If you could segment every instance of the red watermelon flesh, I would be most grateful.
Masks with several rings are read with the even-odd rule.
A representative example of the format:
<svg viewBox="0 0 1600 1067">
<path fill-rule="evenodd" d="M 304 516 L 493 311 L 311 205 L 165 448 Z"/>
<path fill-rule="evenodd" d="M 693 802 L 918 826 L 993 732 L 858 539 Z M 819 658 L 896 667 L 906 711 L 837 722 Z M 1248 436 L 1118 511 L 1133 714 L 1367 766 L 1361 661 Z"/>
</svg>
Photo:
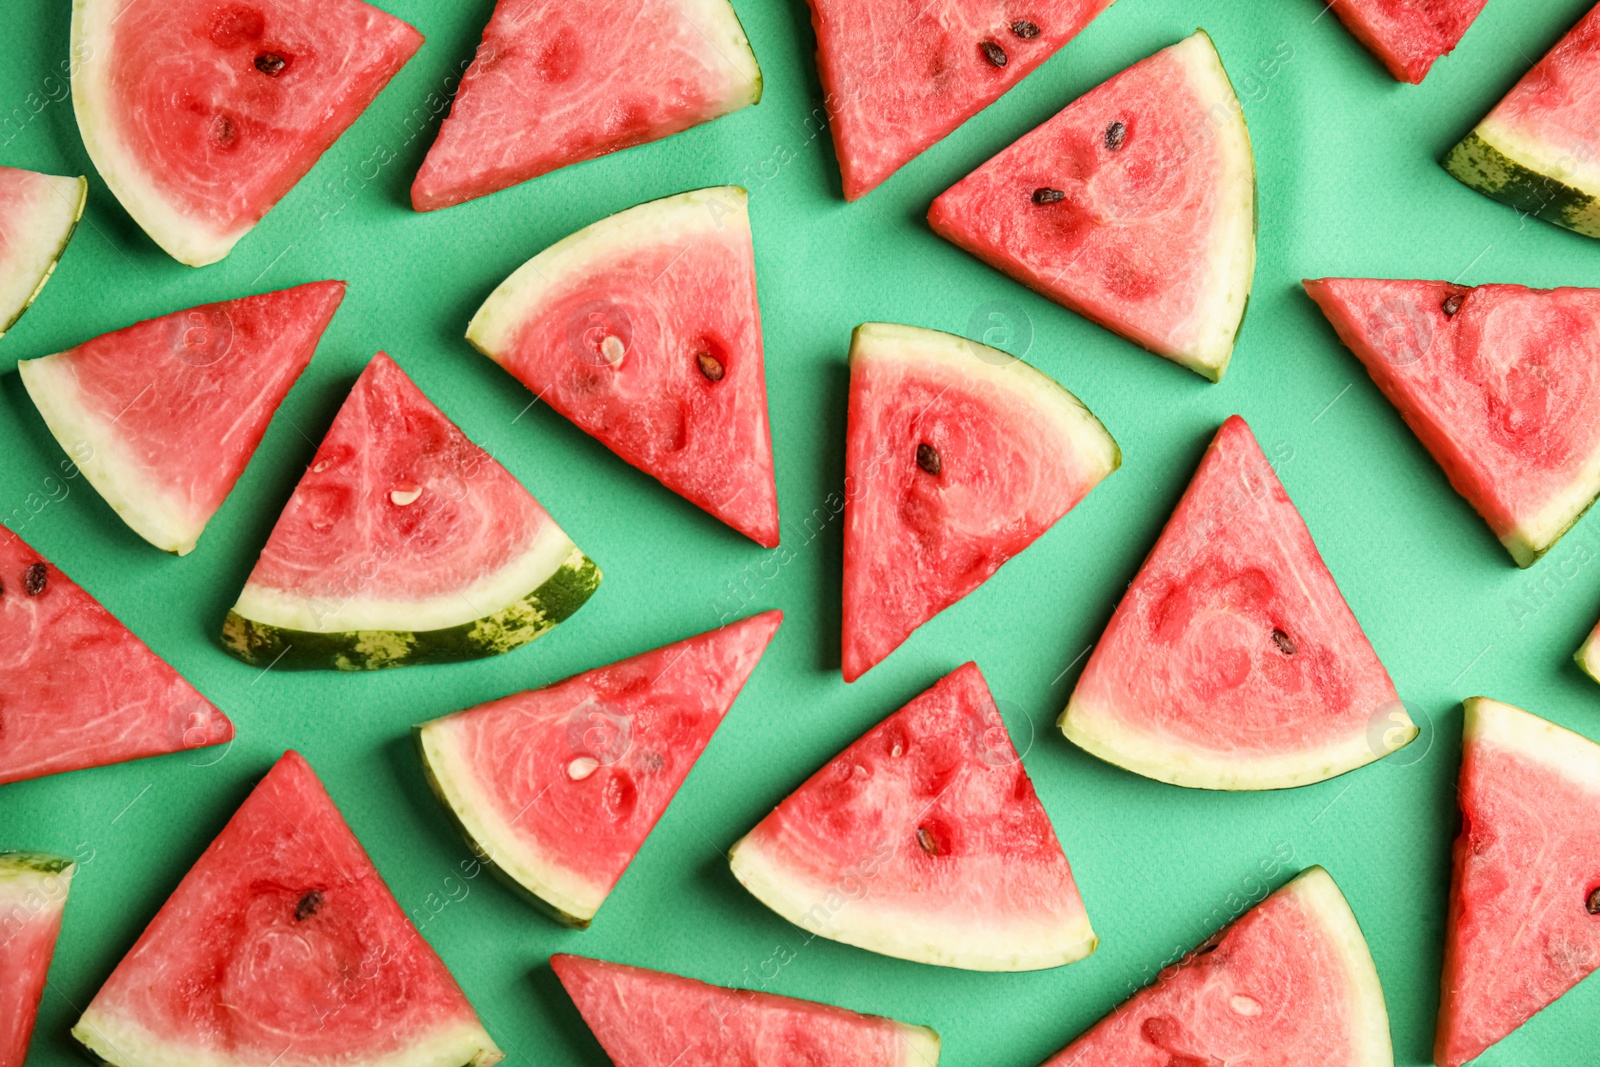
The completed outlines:
<svg viewBox="0 0 1600 1067">
<path fill-rule="evenodd" d="M 12 327 L 44 287 L 74 233 L 86 203 L 87 183 L 83 178 L 59 177 L 0 165 L 0 337 Z"/>
<path fill-rule="evenodd" d="M 616 1067 L 730 1067 L 737 1064 L 788 1067 L 936 1067 L 940 1039 L 931 1029 L 818 1003 L 754 991 L 721 987 L 672 974 L 565 954 L 551 956 L 551 966 Z"/>
<path fill-rule="evenodd" d="M 1305 288 L 1444 471 L 1453 487 L 1480 513 L 1520 566 L 1528 566 L 1553 545 L 1600 493 L 1600 289 L 1532 290 L 1515 284 L 1466 287 L 1447 282 L 1331 278 L 1305 282 Z"/>
<path fill-rule="evenodd" d="M 7 528 L 0 527 L 0 784 L 229 742 L 235 737 L 232 723 L 84 590 Z"/>
<path fill-rule="evenodd" d="M 410 923 L 305 759 L 291 750 L 276 763 L 180 883 L 88 1006 L 72 1033 L 94 1056 L 116 1067 L 140 1067 L 160 1063 L 206 1063 L 232 1067 L 313 1067 L 380 1063 L 408 1067 L 495 1063 L 502 1058 L 443 962 Z"/>
<path fill-rule="evenodd" d="M 48 971 L 54 951 L 75 865 L 71 861 L 42 853 L 24 852 L 0 852 L 0 1066 L 20 1067 L 24 1065 Z"/>
<path fill-rule="evenodd" d="M 745 190 L 729 186 L 697 190 L 639 205 L 594 223 L 535 256 L 498 287 L 472 319 L 467 338 L 550 405 L 628 462 L 767 548 L 778 546 L 779 532 L 755 266 Z"/>
<path fill-rule="evenodd" d="M 1098 945 L 1062 848 L 977 667 L 968 662 L 870 731 L 799 787 L 730 851 L 732 870 L 746 888 L 781 916 L 813 933 L 897 958 L 974 970 L 1017 971 L 1059 966 L 1088 956 Z"/>
<path fill-rule="evenodd" d="M 1453 50 L 1484 7 L 1487 0 L 1328 0 L 1327 4 L 1357 39 L 1378 57 L 1397 80 L 1414 84 L 1421 83 L 1437 59 Z"/>
<path fill-rule="evenodd" d="M 1387 674 L 1328 572 L 1303 521 L 1243 419 L 1234 415 L 1219 429 L 1186 491 L 1094 649 L 1060 722 L 1067 737 L 1093 754 L 1146 776 L 1188 787 L 1226 789 L 1280 788 L 1320 781 L 1376 760 L 1417 736 Z"/>
<path fill-rule="evenodd" d="M 418 738 L 429 780 L 479 854 L 538 903 L 573 925 L 586 926 L 645 841 L 726 714 L 781 623 L 781 612 L 772 611 L 582 674 L 543 689 L 520 693 L 423 725 Z"/>
<path fill-rule="evenodd" d="M 1459 796 L 1463 822 L 1454 849 L 1454 869 L 1435 1052 L 1438 1067 L 1458 1067 L 1496 1043 L 1600 967 L 1600 745 L 1521 710 L 1484 698 L 1466 700 Z"/>
<path fill-rule="evenodd" d="M 72 78 L 74 105 L 84 143 L 99 172 L 127 211 L 165 251 L 186 264 L 199 267 L 221 259 L 309 170 L 422 44 L 423 37 L 407 23 L 356 0 L 82 0 L 73 6 L 72 55 L 82 59 Z"/>
<path fill-rule="evenodd" d="M 320 338 L 344 296 L 345 282 L 326 281 L 261 295 L 190 308 L 108 333 L 59 354 L 19 363 L 21 379 L 55 437 L 102 496 L 135 532 L 156 546 L 180 555 L 188 553 L 247 465 L 280 403 L 311 359 Z"/>
</svg>

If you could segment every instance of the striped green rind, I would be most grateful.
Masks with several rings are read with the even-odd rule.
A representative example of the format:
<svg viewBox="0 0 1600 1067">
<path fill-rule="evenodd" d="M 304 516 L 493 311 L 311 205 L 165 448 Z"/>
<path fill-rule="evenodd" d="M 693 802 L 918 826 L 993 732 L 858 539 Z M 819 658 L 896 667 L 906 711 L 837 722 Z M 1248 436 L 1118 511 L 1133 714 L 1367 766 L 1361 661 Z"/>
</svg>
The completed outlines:
<svg viewBox="0 0 1600 1067">
<path fill-rule="evenodd" d="M 55 875 L 74 867 L 74 861 L 47 853 L 24 851 L 0 851 L 0 879 L 11 873 L 30 872 L 45 875 Z"/>
<path fill-rule="evenodd" d="M 1443 164 L 1448 173 L 1469 187 L 1517 210 L 1590 237 L 1600 237 L 1600 206 L 1595 196 L 1513 158 L 1487 138 L 1482 127 L 1473 131 L 1450 151 Z"/>
</svg>

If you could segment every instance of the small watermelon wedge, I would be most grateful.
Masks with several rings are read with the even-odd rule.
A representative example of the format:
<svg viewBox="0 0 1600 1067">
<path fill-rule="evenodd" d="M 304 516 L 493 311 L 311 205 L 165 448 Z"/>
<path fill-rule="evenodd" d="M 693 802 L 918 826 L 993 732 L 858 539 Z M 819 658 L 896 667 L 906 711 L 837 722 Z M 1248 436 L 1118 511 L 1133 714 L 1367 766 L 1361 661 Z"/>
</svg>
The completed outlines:
<svg viewBox="0 0 1600 1067">
<path fill-rule="evenodd" d="M 763 654 L 783 616 L 771 611 L 575 676 L 547 688 L 516 694 L 422 725 L 417 737 L 428 780 L 479 857 L 535 904 L 578 929 L 588 925 L 674 797 Z"/>
<path fill-rule="evenodd" d="M 450 112 L 411 187 L 415 211 L 438 210 L 510 187 L 559 168 L 675 134 L 759 102 L 762 91 L 761 72 L 729 0 L 574 0 L 554 5 L 542 0 L 498 0 L 473 62 L 463 76 Z"/>
<path fill-rule="evenodd" d="M 1374 962 L 1353 912 L 1332 878 L 1320 867 L 1310 867 L 1204 943 L 1050 1059 L 1044 1067 L 1207 1067 L 1223 1063 L 1270 1067 L 1391 1067 L 1394 1061 L 1385 1001 Z"/>
<path fill-rule="evenodd" d="M 11 329 L 43 289 L 75 231 L 86 204 L 87 182 L 84 178 L 59 177 L 16 168 L 0 167 L 0 338 Z"/>
<path fill-rule="evenodd" d="M 234 736 L 233 723 L 82 588 L 6 527 L 0 527 L 0 784 L 230 742 Z"/>
<path fill-rule="evenodd" d="M 1456 1067 L 1480 1055 L 1600 967 L 1600 744 L 1511 706 L 1478 696 L 1464 701 L 1463 751 L 1459 785 L 1462 826 L 1456 841 L 1435 1054 L 1437 1067 Z"/>
<path fill-rule="evenodd" d="M 1338 333 L 1445 472 L 1451 485 L 1480 513 L 1520 567 L 1528 567 L 1556 543 L 1600 494 L 1600 289 L 1535 290 L 1515 285 L 1461 286 L 1450 282 L 1328 278 L 1303 283 Z"/>
<path fill-rule="evenodd" d="M 980 971 L 1025 971 L 1060 966 L 1088 956 L 1098 945 L 1065 855 L 976 664 L 960 667 L 859 739 L 797 789 L 729 851 L 733 873 L 750 892 L 784 918 L 810 932 L 875 952 L 919 962 Z"/>
<path fill-rule="evenodd" d="M 851 373 L 846 452 L 842 665 L 844 680 L 854 681 L 905 641 L 916 628 L 976 588 L 1053 525 L 1120 464 L 1120 449 L 1098 420 L 1076 397 L 1039 371 L 1004 352 L 953 335 L 907 326 L 868 322 L 854 330 L 849 356 Z"/>
<path fill-rule="evenodd" d="M 1219 428 L 1191 482 L 1094 649 L 1059 723 L 1066 737 L 1092 754 L 1150 778 L 1193 788 L 1241 790 L 1286 788 L 1321 781 L 1372 762 L 1410 742 L 1418 733 L 1379 660 L 1328 572 L 1305 525 L 1243 418 L 1232 416 Z"/>
<path fill-rule="evenodd" d="M 0 1063 L 9 1067 L 23 1067 L 58 936 L 75 864 L 70 860 L 38 852 L 0 852 Z"/>
<path fill-rule="evenodd" d="M 159 246 L 182 263 L 200 267 L 220 260 L 296 184 L 414 54 L 424 38 L 410 25 L 358 0 L 245 0 L 225 4 L 210 0 L 74 0 L 71 31 L 73 104 L 84 145 L 106 184 L 128 212 Z"/>
<path fill-rule="evenodd" d="M 291 750 L 274 765 L 177 887 L 90 1003 L 71 1033 L 98 1060 L 114 1067 L 153 1067 L 181 1063 L 233 1067 L 346 1067 L 355 1063 L 393 1067 L 488 1067 L 503 1058 L 440 958 L 413 927 L 306 760 Z"/>
<path fill-rule="evenodd" d="M 1453 51 L 1485 6 L 1487 0 L 1319 0 L 1332 10 L 1359 41 L 1379 58 L 1393 77 L 1402 82 L 1420 85 L 1437 59 Z"/>
<path fill-rule="evenodd" d="M 550 964 L 615 1067 L 718 1067 L 731 1064 L 759 1064 L 763 1067 L 937 1067 L 940 1041 L 934 1030 L 819 1003 L 749 990 L 720 987 L 673 974 L 565 954 L 552 955 Z"/>
<path fill-rule="evenodd" d="M 51 432 L 103 498 L 134 531 L 155 546 L 181 556 L 193 550 L 207 522 L 220 507 L 245 469 L 279 405 L 306 366 L 345 292 L 345 283 L 326 280 L 276 292 L 190 308 L 117 330 L 55 355 L 18 363 L 20 377 Z"/>
<path fill-rule="evenodd" d="M 1004 150 L 932 202 L 927 219 L 936 233 L 1003 273 L 1125 338 L 1217 382 L 1227 369 L 1250 295 L 1255 259 L 1255 183 L 1253 154 L 1243 112 L 1210 37 L 1201 31 L 1110 78 Z"/>
<path fill-rule="evenodd" d="M 691 191 L 633 207 L 592 224 L 533 257 L 499 286 L 479 309 L 468 328 L 467 339 L 551 406 L 635 467 L 767 548 L 778 546 L 779 528 L 753 249 L 745 189 L 727 186 Z"/>
<path fill-rule="evenodd" d="M 1596 681 L 1600 683 L 1600 622 L 1593 629 L 1575 654 L 1574 659 L 1583 671 Z"/>
</svg>

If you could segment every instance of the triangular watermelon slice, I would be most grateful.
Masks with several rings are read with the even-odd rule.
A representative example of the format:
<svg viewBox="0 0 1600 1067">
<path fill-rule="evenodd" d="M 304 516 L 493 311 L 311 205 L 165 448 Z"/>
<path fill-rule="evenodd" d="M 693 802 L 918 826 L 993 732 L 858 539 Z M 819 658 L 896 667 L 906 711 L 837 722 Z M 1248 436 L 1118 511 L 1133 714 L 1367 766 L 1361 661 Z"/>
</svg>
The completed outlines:
<svg viewBox="0 0 1600 1067">
<path fill-rule="evenodd" d="M 1232 416 L 1219 429 L 1186 491 L 1094 649 L 1059 723 L 1068 738 L 1096 756 L 1151 778 L 1187 787 L 1236 790 L 1285 788 L 1324 780 L 1376 760 L 1410 742 L 1419 732 L 1322 560 L 1302 519 L 1242 417 Z"/>
<path fill-rule="evenodd" d="M 114 1067 L 148 1067 L 179 1063 L 234 1067 L 348 1067 L 354 1063 L 395 1067 L 487 1067 L 503 1058 L 444 964 L 409 921 L 304 757 L 290 750 L 275 764 L 189 871 L 90 1003 L 72 1032 L 94 1057 Z"/>
<path fill-rule="evenodd" d="M 940 1042 L 934 1030 L 819 1003 L 749 990 L 727 988 L 668 973 L 565 954 L 552 955 L 550 964 L 615 1067 L 720 1067 L 737 1064 L 789 1067 L 830 1064 L 840 1067 L 936 1067 Z"/>
<path fill-rule="evenodd" d="M 1285 1067 L 1315 1064 L 1321 1067 L 1392 1067 L 1394 1062 L 1385 1001 L 1374 963 L 1355 916 L 1332 878 L 1320 867 L 1309 868 L 1208 940 L 1050 1059 L 1044 1067 L 1156 1067 L 1217 1067 L 1227 1064 Z"/>
<path fill-rule="evenodd" d="M 37 852 L 0 852 L 0 1063 L 10 1067 L 23 1067 L 57 939 L 75 865 L 71 860 Z"/>
<path fill-rule="evenodd" d="M 1600 289 L 1533 290 L 1515 285 L 1462 286 L 1448 282 L 1333 278 L 1304 282 L 1305 288 L 1444 471 L 1452 485 L 1484 518 L 1520 567 L 1532 564 L 1572 526 L 1600 493 Z"/>
<path fill-rule="evenodd" d="M 575 676 L 550 687 L 516 694 L 423 725 L 417 735 L 428 779 L 476 853 L 532 901 L 574 927 L 587 926 L 669 804 L 737 696 L 781 622 L 781 612 L 772 611 Z"/>
<path fill-rule="evenodd" d="M 1026 971 L 1069 964 L 1092 953 L 1098 943 L 1059 842 L 978 668 L 968 662 L 849 746 L 781 803 L 729 852 L 733 872 L 747 889 L 781 916 L 817 935 L 912 961 L 983 971 Z"/>
<path fill-rule="evenodd" d="M 1436 60 L 1454 49 L 1482 10 L 1488 0 L 1324 0 L 1358 40 L 1378 57 L 1396 80 L 1420 85 Z"/>
<path fill-rule="evenodd" d="M 224 5 L 211 0 L 74 0 L 71 39 L 73 103 L 84 145 L 104 181 L 136 222 L 168 253 L 186 265 L 201 266 L 220 260 L 300 180 L 418 49 L 424 39 L 413 27 L 359 0 L 255 0 Z"/>
<path fill-rule="evenodd" d="M 86 203 L 87 181 L 83 178 L 60 177 L 7 167 L 0 167 L 0 337 L 10 330 L 42 290 L 75 231 Z"/>
<path fill-rule="evenodd" d="M 179 555 L 188 554 L 245 469 L 279 405 L 311 359 L 320 338 L 344 296 L 345 282 L 329 281 L 192 308 L 116 330 L 56 355 L 18 363 L 20 377 L 50 430 L 98 492 L 136 533 L 157 547 Z"/>
<path fill-rule="evenodd" d="M 1199 32 L 1114 76 L 1008 147 L 934 201 L 927 216 L 936 233 L 1032 289 L 1135 343 L 1217 382 L 1228 365 L 1252 287 L 1255 253 L 1255 177 L 1251 144 L 1242 109 L 1209 36 Z"/>
<path fill-rule="evenodd" d="M 6 527 L 0 527 L 0 784 L 224 743 L 234 738 L 233 723 L 83 589 Z"/>
<path fill-rule="evenodd" d="M 440 209 L 507 188 L 559 168 L 672 135 L 760 101 L 762 76 L 737 16 L 728 0 L 571 0 L 557 5 L 540 0 L 499 0 L 474 59 L 461 80 L 450 111 L 412 186 L 412 204 L 418 212 Z"/>
<path fill-rule="evenodd" d="M 691 191 L 633 207 L 592 224 L 536 255 L 501 284 L 475 314 L 467 339 L 545 401 L 628 462 L 767 548 L 778 546 L 779 530 L 754 261 L 745 190 L 727 186 Z"/>
<path fill-rule="evenodd" d="M 851 682 L 895 650 L 916 628 L 976 588 L 1053 525 L 1120 464 L 1120 449 L 1098 420 L 1077 398 L 1044 374 L 1004 352 L 945 333 L 907 326 L 868 322 L 855 330 L 850 351 L 851 377 L 846 452 L 842 673 Z"/>
<path fill-rule="evenodd" d="M 1454 868 L 1435 1051 L 1437 1067 L 1455 1067 L 1477 1057 L 1600 967 L 1600 744 L 1512 706 L 1480 697 L 1466 700 L 1459 790 L 1462 824 L 1454 849 Z"/>
</svg>

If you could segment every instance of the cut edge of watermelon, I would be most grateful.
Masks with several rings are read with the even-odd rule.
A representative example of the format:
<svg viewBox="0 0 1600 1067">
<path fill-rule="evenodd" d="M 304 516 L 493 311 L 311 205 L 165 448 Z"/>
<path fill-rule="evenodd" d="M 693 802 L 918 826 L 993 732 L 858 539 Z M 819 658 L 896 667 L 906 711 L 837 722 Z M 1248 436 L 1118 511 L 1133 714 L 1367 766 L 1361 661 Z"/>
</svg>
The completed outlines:
<svg viewBox="0 0 1600 1067">
<path fill-rule="evenodd" d="M 680 0 L 680 11 L 686 6 L 698 6 L 705 17 L 697 26 L 710 26 L 715 33 L 706 35 L 707 42 L 735 72 L 734 84 L 743 83 L 744 91 L 732 93 L 723 101 L 726 109 L 706 121 L 711 121 L 760 102 L 764 92 L 764 78 L 752 46 L 738 14 L 730 0 Z"/>
<path fill-rule="evenodd" d="M 1597 624 L 1574 655 L 1574 659 L 1581 669 L 1595 681 L 1600 683 L 1600 624 Z"/>
<path fill-rule="evenodd" d="M 1447 172 L 1468 187 L 1492 199 L 1588 237 L 1600 239 L 1600 187 L 1587 186 L 1570 169 L 1570 151 L 1519 133 L 1492 113 L 1447 153 L 1442 165 Z"/>
<path fill-rule="evenodd" d="M 1588 458 L 1575 478 L 1543 506 L 1535 516 L 1515 526 L 1499 538 L 1519 567 L 1526 568 L 1536 562 L 1578 522 L 1600 496 L 1600 447 Z"/>
<path fill-rule="evenodd" d="M 1332 876 L 1322 866 L 1312 866 L 1304 870 L 1280 891 L 1291 893 L 1317 921 L 1337 949 L 1345 970 L 1349 994 L 1347 1004 L 1353 1009 L 1352 1032 L 1361 1056 L 1355 1062 L 1376 1067 L 1393 1064 L 1392 1041 L 1385 999 L 1377 969 L 1368 944 L 1353 910 Z"/>
<path fill-rule="evenodd" d="M 50 182 L 51 193 L 60 195 L 66 203 L 71 205 L 70 217 L 64 212 L 54 217 L 41 217 L 35 220 L 36 224 L 12 235 L 19 244 L 30 245 L 36 242 L 55 246 L 42 272 L 32 286 L 28 296 L 6 321 L 0 321 L 0 337 L 4 336 L 21 318 L 39 296 L 72 239 L 86 207 L 88 184 L 86 177 L 65 177 L 53 175 L 41 175 Z M 69 187 L 75 187 L 75 191 L 69 191 Z"/>
<path fill-rule="evenodd" d="M 1516 706 L 1482 696 L 1473 696 L 1464 701 L 1463 742 L 1487 742 L 1498 748 L 1515 751 L 1518 755 L 1546 766 L 1567 781 L 1582 783 L 1600 795 L 1600 745 L 1588 738 Z"/>
</svg>

